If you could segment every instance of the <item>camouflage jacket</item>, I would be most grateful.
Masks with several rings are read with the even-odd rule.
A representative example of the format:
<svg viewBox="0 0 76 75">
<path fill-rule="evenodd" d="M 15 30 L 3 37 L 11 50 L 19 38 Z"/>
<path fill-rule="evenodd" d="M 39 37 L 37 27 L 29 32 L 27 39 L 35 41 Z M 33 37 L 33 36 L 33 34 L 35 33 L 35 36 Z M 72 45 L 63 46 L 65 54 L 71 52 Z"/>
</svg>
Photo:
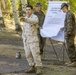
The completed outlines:
<svg viewBox="0 0 76 75">
<path fill-rule="evenodd" d="M 25 15 L 26 22 L 24 22 L 23 30 L 22 35 L 23 40 L 25 41 L 25 39 L 27 43 L 31 43 L 34 42 L 39 41 L 38 38 L 38 30 L 37 32 L 38 26 L 38 17 L 36 15 L 32 14 L 29 18 L 26 16 Z"/>
<path fill-rule="evenodd" d="M 44 13 L 42 12 L 44 11 L 36 12 L 38 11 L 34 11 L 34 14 L 37 15 L 37 16 L 39 20 L 38 26 L 41 27 L 42 27 L 45 17 Z"/>
<path fill-rule="evenodd" d="M 64 31 L 65 33 L 65 37 L 68 37 L 70 35 L 75 35 L 75 18 L 74 14 L 70 11 L 69 10 L 66 14 L 65 21 Z"/>
</svg>

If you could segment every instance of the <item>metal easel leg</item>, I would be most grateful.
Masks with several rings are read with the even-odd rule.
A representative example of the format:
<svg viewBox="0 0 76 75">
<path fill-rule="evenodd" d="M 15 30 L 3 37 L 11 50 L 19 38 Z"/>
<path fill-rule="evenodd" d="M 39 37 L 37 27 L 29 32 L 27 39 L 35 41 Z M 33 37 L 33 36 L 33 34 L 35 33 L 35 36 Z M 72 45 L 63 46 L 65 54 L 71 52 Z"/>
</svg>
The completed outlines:
<svg viewBox="0 0 76 75">
<path fill-rule="evenodd" d="M 59 61 L 59 58 L 55 49 L 51 39 L 49 39 L 54 51 L 57 58 Z"/>
<path fill-rule="evenodd" d="M 65 50 L 67 50 L 66 45 L 65 47 L 65 43 L 64 42 L 61 48 L 62 51 L 63 49 L 63 65 L 65 62 L 64 58 L 65 56 Z"/>
</svg>

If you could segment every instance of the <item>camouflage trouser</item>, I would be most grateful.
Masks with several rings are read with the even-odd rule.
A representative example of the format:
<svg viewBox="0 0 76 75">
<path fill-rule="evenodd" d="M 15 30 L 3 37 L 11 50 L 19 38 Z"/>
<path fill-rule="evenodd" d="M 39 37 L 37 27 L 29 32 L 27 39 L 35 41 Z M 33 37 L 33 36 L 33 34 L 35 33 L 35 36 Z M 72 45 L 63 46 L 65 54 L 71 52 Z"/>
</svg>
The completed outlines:
<svg viewBox="0 0 76 75">
<path fill-rule="evenodd" d="M 39 42 L 40 52 L 43 52 L 43 49 L 46 42 L 46 38 L 43 38 L 40 34 L 40 29 L 38 29 L 38 34 Z"/>
<path fill-rule="evenodd" d="M 69 36 L 67 40 L 66 38 L 67 51 L 69 58 L 71 62 L 76 61 L 76 52 L 74 42 L 74 37 L 76 36 Z"/>
<path fill-rule="evenodd" d="M 30 43 L 26 43 L 24 40 L 24 47 L 26 58 L 29 64 L 29 66 L 35 66 L 33 65 L 38 66 L 42 66 L 41 58 L 40 53 L 39 46 L 39 42 Z"/>
<path fill-rule="evenodd" d="M 39 38 L 39 42 L 40 52 L 43 52 L 44 46 L 45 46 L 46 38 L 41 37 L 40 33 L 38 36 Z"/>
</svg>

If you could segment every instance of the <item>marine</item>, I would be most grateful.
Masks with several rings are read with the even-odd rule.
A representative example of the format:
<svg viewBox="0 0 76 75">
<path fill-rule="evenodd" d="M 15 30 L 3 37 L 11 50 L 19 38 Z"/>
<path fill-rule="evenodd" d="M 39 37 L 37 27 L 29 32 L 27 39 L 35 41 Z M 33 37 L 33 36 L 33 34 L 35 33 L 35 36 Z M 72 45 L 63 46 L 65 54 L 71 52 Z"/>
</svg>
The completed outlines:
<svg viewBox="0 0 76 75">
<path fill-rule="evenodd" d="M 36 75 L 38 75 L 42 73 L 42 64 L 40 52 L 39 44 L 38 33 L 38 29 L 37 31 L 38 27 L 38 17 L 37 16 L 33 14 L 33 7 L 31 5 L 27 5 L 26 8 L 26 16 L 20 19 L 24 22 L 24 23 L 22 35 L 24 47 L 26 58 L 29 64 L 30 67 L 27 71 L 26 69 L 26 73 L 32 73 L 36 71 Z"/>
<path fill-rule="evenodd" d="M 41 36 L 40 33 L 40 29 L 43 28 L 44 18 L 45 20 L 45 15 L 43 11 L 41 10 L 41 6 L 40 2 L 37 2 L 35 6 L 35 9 L 34 14 L 37 15 L 38 19 L 39 19 L 38 26 L 39 27 L 38 30 L 39 43 L 40 49 L 40 54 L 43 54 L 44 44 L 45 46 L 46 39 Z"/>
<path fill-rule="evenodd" d="M 67 48 L 67 51 L 70 61 L 71 62 L 67 63 L 67 66 L 74 67 L 76 66 L 76 52 L 74 43 L 75 33 L 75 17 L 73 13 L 69 10 L 69 7 L 67 3 L 63 3 L 61 6 L 61 10 L 65 13 L 66 13 L 65 21 L 64 24 L 64 28 L 65 40 Z"/>
</svg>

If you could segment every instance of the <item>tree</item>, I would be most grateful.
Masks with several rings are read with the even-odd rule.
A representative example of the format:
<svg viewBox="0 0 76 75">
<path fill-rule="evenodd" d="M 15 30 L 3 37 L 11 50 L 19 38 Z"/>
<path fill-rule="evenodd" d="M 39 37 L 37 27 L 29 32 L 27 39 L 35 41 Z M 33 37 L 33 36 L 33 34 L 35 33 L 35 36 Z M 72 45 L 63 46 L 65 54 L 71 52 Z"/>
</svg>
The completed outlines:
<svg viewBox="0 0 76 75">
<path fill-rule="evenodd" d="M 16 3 L 15 0 L 11 0 L 12 8 L 14 16 L 15 25 L 16 29 L 14 30 L 19 31 L 21 30 L 20 23 L 18 17 L 18 12 L 16 7 Z"/>
<path fill-rule="evenodd" d="M 3 29 L 5 27 L 3 17 L 2 12 L 2 8 L 1 10 L 2 7 L 5 8 L 5 4 L 4 0 L 0 0 L 0 25 Z"/>
<path fill-rule="evenodd" d="M 23 16 L 25 16 L 25 9 L 27 4 L 27 0 L 21 0 L 22 10 Z"/>
</svg>

